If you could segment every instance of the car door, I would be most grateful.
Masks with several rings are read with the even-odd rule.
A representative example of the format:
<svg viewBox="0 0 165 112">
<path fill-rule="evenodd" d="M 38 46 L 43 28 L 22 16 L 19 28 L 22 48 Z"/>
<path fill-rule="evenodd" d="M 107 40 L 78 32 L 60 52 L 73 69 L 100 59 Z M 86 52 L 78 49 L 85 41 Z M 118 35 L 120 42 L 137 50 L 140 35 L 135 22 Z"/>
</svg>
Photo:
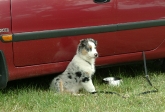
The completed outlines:
<svg viewBox="0 0 165 112">
<path fill-rule="evenodd" d="M 95 38 L 98 42 L 98 49 L 100 57 L 104 56 L 113 55 L 114 53 L 115 41 L 116 33 L 114 32 L 117 28 L 116 21 L 116 0 L 55 0 L 12 0 L 11 9 L 12 7 L 12 18 L 13 44 L 14 60 L 15 66 L 22 66 L 43 64 L 60 62 L 67 61 L 71 60 L 76 52 L 77 46 L 80 40 L 84 38 Z"/>
<path fill-rule="evenodd" d="M 117 0 L 117 11 L 118 31 L 117 33 L 115 54 L 121 54 L 139 52 L 143 51 L 147 51 L 155 49 L 162 43 L 165 38 L 163 34 L 164 34 L 164 28 L 162 28 L 165 22 L 165 1 L 163 0 L 123 0 Z"/>
</svg>

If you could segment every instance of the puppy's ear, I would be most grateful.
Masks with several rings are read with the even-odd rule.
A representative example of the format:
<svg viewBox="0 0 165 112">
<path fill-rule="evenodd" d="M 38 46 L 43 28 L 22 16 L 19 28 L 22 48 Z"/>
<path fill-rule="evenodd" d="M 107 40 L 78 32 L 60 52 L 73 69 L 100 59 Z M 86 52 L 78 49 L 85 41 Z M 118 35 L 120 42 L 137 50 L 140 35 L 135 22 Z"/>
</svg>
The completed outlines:
<svg viewBox="0 0 165 112">
<path fill-rule="evenodd" d="M 97 45 L 97 41 L 91 38 L 89 38 L 89 41 L 93 42 L 96 46 Z"/>
<path fill-rule="evenodd" d="M 86 46 L 88 41 L 86 39 L 82 39 L 81 41 L 80 39 L 80 45 L 82 46 Z"/>
<path fill-rule="evenodd" d="M 97 45 L 97 41 L 95 40 L 94 39 L 94 44 Z"/>
<path fill-rule="evenodd" d="M 82 39 L 81 38 L 80 43 L 82 43 L 86 40 L 84 39 Z"/>
</svg>

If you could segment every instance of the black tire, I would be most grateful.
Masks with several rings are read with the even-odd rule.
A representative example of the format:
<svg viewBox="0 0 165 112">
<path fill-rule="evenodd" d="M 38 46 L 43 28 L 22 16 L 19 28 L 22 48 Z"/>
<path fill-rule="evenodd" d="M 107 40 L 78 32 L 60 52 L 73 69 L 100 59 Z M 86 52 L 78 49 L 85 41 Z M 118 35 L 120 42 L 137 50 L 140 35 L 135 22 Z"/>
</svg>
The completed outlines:
<svg viewBox="0 0 165 112">
<path fill-rule="evenodd" d="M 7 85 L 8 79 L 8 70 L 6 65 L 6 61 L 4 55 L 2 51 L 0 51 L 0 89 L 4 89 Z"/>
</svg>

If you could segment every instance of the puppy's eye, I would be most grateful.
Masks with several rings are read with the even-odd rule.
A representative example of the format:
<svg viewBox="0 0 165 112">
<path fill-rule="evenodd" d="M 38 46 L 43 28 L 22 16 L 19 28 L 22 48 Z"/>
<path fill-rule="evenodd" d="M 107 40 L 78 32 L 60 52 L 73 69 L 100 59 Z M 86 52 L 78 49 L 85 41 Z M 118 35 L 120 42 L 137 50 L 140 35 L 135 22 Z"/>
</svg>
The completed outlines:
<svg viewBox="0 0 165 112">
<path fill-rule="evenodd" d="M 92 51 L 92 46 L 87 47 L 89 48 L 89 51 Z"/>
</svg>

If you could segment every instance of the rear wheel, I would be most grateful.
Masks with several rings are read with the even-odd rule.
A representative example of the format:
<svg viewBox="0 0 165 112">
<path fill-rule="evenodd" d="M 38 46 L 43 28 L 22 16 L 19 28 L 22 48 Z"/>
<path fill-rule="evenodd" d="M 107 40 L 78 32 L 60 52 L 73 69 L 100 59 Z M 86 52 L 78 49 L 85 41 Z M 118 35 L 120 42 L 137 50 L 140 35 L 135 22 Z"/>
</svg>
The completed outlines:
<svg viewBox="0 0 165 112">
<path fill-rule="evenodd" d="M 0 51 L 0 89 L 2 89 L 6 87 L 7 86 L 8 76 L 8 70 L 6 64 L 5 58 L 3 53 L 4 52 Z"/>
</svg>

